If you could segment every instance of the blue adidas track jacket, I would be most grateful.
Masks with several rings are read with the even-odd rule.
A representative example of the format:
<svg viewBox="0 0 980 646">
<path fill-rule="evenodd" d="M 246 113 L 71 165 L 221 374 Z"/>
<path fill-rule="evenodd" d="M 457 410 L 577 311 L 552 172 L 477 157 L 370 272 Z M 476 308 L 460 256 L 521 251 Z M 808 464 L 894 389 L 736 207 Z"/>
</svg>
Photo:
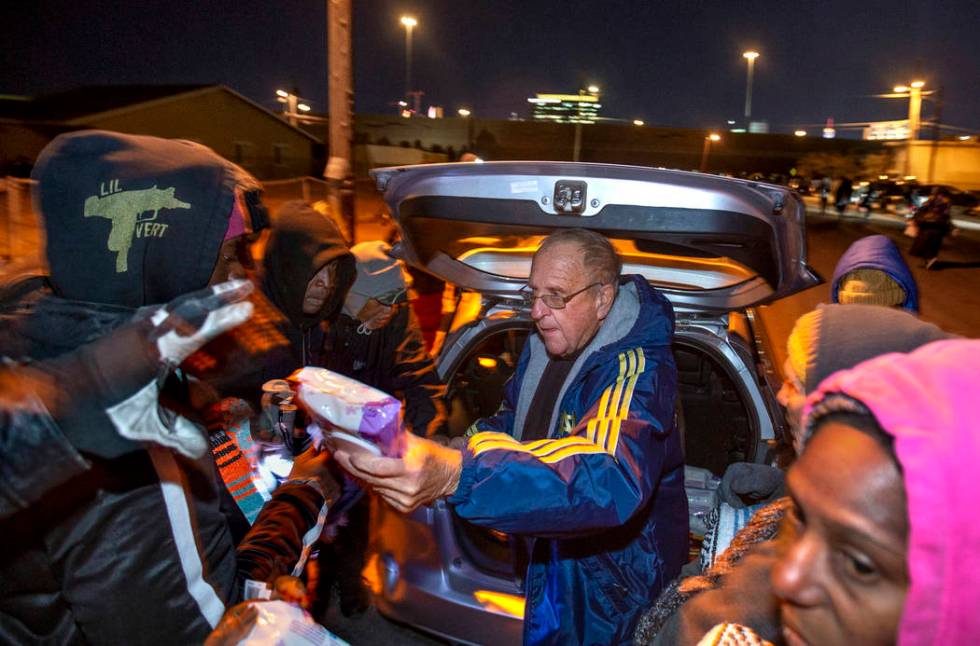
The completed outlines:
<svg viewBox="0 0 980 646">
<path fill-rule="evenodd" d="M 665 585 L 678 575 L 688 553 L 688 521 L 681 442 L 672 424 L 678 377 L 671 350 L 674 322 L 672 305 L 640 276 L 622 277 L 617 299 L 607 319 L 577 361 L 565 382 L 548 439 L 521 443 L 524 419 L 548 355 L 537 334 L 530 336 L 495 416 L 474 423 L 464 456 L 459 488 L 450 500 L 459 516 L 476 524 L 526 538 L 531 557 L 526 579 L 525 644 L 627 644 L 640 614 L 651 605 Z"/>
</svg>

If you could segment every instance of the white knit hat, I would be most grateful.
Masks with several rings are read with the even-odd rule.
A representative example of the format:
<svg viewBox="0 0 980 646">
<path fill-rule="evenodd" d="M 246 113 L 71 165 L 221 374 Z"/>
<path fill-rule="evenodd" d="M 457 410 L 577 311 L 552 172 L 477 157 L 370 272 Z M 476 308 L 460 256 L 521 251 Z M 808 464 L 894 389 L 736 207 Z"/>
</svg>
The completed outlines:
<svg viewBox="0 0 980 646">
<path fill-rule="evenodd" d="M 353 319 L 370 299 L 377 299 L 389 304 L 403 301 L 408 298 L 408 290 L 412 283 L 412 279 L 405 269 L 403 263 L 390 255 L 391 246 L 382 241 L 377 240 L 359 243 L 350 249 L 356 260 L 356 279 L 349 291 L 344 304 L 344 312 Z"/>
</svg>

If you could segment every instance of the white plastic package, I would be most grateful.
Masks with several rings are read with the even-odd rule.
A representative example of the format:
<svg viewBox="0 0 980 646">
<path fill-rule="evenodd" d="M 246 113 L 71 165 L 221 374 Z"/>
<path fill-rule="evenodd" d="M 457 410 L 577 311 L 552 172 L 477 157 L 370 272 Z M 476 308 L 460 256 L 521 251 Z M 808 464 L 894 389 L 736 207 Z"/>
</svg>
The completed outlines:
<svg viewBox="0 0 980 646">
<path fill-rule="evenodd" d="M 239 646 L 350 646 L 347 642 L 341 639 L 313 620 L 310 615 L 295 605 L 279 600 L 260 602 L 252 604 L 258 612 L 258 616 L 250 632 L 237 645 Z"/>
<path fill-rule="evenodd" d="M 390 395 L 350 378 L 325 369 L 308 367 L 296 371 L 289 379 L 294 383 L 299 401 L 323 431 L 324 438 L 330 443 L 350 451 L 364 451 L 389 457 L 402 457 L 405 441 L 401 417 L 401 402 Z"/>
</svg>

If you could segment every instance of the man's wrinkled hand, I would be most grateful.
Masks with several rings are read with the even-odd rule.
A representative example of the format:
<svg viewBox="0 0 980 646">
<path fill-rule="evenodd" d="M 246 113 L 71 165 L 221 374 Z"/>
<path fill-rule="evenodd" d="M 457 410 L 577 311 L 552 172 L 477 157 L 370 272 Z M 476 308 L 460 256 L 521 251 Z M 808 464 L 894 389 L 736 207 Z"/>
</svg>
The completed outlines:
<svg viewBox="0 0 980 646">
<path fill-rule="evenodd" d="M 342 450 L 335 453 L 334 458 L 345 470 L 368 485 L 383 499 L 394 508 L 403 513 L 409 513 L 417 508 L 454 493 L 458 485 L 462 466 L 462 455 L 459 451 L 442 446 L 435 442 L 408 434 L 405 456 L 401 459 L 348 453 Z"/>
<path fill-rule="evenodd" d="M 149 320 L 152 326 L 148 338 L 155 346 L 163 363 L 176 366 L 211 340 L 246 321 L 252 315 L 253 304 L 243 301 L 255 288 L 248 280 L 232 280 L 181 296 L 150 314 Z"/>
</svg>

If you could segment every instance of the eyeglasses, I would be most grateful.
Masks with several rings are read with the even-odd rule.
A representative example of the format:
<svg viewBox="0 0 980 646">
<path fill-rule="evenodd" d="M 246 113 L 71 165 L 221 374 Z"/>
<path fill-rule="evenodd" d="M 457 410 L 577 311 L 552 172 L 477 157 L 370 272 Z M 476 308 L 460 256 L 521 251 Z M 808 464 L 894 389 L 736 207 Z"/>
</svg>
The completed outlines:
<svg viewBox="0 0 980 646">
<path fill-rule="evenodd" d="M 593 287 L 605 284 L 601 282 L 594 282 L 571 294 L 564 296 L 557 294 L 550 294 L 534 295 L 531 289 L 527 285 L 520 290 L 521 297 L 525 306 L 529 308 L 533 307 L 535 300 L 539 299 L 549 308 L 555 310 L 564 309 L 568 303 L 578 295 L 588 290 Z"/>
</svg>

